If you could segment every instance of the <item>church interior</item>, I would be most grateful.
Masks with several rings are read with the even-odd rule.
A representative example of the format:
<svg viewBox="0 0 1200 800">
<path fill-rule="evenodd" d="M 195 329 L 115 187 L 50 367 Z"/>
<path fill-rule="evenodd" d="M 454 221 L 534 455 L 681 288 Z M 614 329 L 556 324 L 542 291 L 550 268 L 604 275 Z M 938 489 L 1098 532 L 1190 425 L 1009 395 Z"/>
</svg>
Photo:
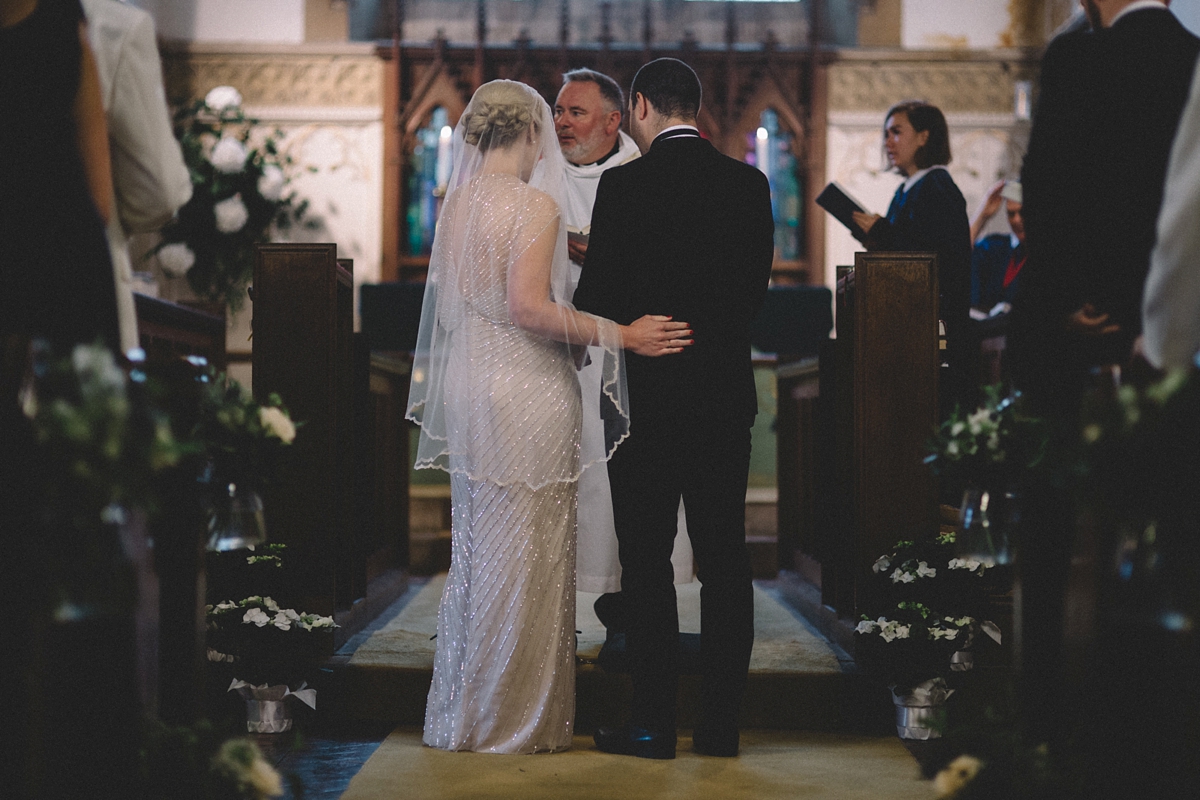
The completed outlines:
<svg viewBox="0 0 1200 800">
<path fill-rule="evenodd" d="M 971 406 L 946 401 L 947 326 L 939 323 L 939 255 L 870 248 L 817 199 L 829 185 L 881 216 L 908 173 L 890 169 L 881 134 L 892 107 L 917 97 L 941 110 L 953 156 L 945 166 L 971 217 L 971 243 L 1002 242 L 1011 274 L 1024 263 L 1020 202 L 1057 191 L 1029 172 L 1042 120 L 1043 58 L 1054 40 L 1086 29 L 1089 15 L 1072 0 L 82 0 L 91 30 L 93 5 L 125 3 L 153 22 L 157 75 L 192 190 L 163 219 L 122 233 L 134 328 L 117 355 L 86 348 L 59 362 L 12 325 L 3 328 L 2 563 L 4 600 L 0 796 L 16 798 L 764 798 L 1160 798 L 1200 776 L 1197 506 L 1200 378 L 1140 362 L 1094 367 L 1081 382 L 1074 411 L 1030 405 L 1019 390 L 1008 298 L 972 301 Z M 437 611 L 452 553 L 451 477 L 414 466 L 419 429 L 405 416 L 436 225 L 451 177 L 451 136 L 478 86 L 500 78 L 529 84 L 553 107 L 570 69 L 598 70 L 627 92 L 641 65 L 668 56 L 693 68 L 704 90 L 696 128 L 721 153 L 758 168 L 770 182 L 775 248 L 767 296 L 750 333 L 758 399 L 746 496 L 746 544 L 753 570 L 755 635 L 736 759 L 705 758 L 686 747 L 700 709 L 700 581 L 676 579 L 680 619 L 679 758 L 661 762 L 603 754 L 591 744 L 596 728 L 619 723 L 631 693 L 623 639 L 603 618 L 603 590 L 577 592 L 574 746 L 565 753 L 527 757 L 433 750 L 420 740 L 437 643 Z M 1172 0 L 1167 13 L 1200 36 L 1200 0 Z M 1030 226 L 1030 253 L 1054 220 Z M 125 161 L 113 137 L 113 174 Z M 0 204 L 21 205 L 2 185 Z"/>
</svg>

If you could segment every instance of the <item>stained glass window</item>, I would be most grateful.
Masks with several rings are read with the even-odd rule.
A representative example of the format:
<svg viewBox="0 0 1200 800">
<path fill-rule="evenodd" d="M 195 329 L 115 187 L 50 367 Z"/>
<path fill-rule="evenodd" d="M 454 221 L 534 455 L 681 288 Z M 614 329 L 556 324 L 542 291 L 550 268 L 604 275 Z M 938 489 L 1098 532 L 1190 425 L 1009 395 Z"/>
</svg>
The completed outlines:
<svg viewBox="0 0 1200 800">
<path fill-rule="evenodd" d="M 802 217 L 801 186 L 792 149 L 792 134 L 780 128 L 778 114 L 771 108 L 762 112 L 758 129 L 747 135 L 747 154 L 745 160 L 760 169 L 768 178 L 771 187 L 772 207 L 775 225 L 775 243 L 778 257 L 784 260 L 798 260 L 802 253 Z"/>
<path fill-rule="evenodd" d="M 433 109 L 429 124 L 416 132 L 416 141 L 410 162 L 411 170 L 408 181 L 407 207 L 406 211 L 407 251 L 409 255 L 427 255 L 431 253 L 435 227 L 451 168 L 451 130 L 446 109 L 440 106 Z"/>
</svg>

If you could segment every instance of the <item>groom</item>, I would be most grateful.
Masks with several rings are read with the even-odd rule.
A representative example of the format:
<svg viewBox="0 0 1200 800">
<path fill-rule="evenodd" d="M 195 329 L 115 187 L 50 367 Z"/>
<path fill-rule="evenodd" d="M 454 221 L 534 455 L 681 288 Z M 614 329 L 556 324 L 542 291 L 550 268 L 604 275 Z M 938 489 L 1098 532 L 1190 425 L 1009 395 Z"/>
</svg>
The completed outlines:
<svg viewBox="0 0 1200 800">
<path fill-rule="evenodd" d="M 738 751 L 737 713 L 745 686 L 753 637 L 753 596 L 744 518 L 752 423 L 757 409 L 748 329 L 765 295 L 773 256 L 773 222 L 767 178 L 756 169 L 719 153 L 695 128 L 702 90 L 695 72 L 678 59 L 662 58 L 642 66 L 630 89 L 630 131 L 644 157 L 603 173 L 593 211 L 588 256 L 573 300 L 577 308 L 627 324 L 645 313 L 668 314 L 691 325 L 695 343 L 671 358 L 653 359 L 627 354 L 631 434 L 608 462 L 624 592 L 632 612 L 627 641 L 633 686 L 631 723 L 620 729 L 600 729 L 594 738 L 601 751 L 652 758 L 675 757 L 678 621 L 671 556 L 681 496 L 702 588 L 702 708 L 693 739 L 696 753 L 733 757 Z"/>
</svg>

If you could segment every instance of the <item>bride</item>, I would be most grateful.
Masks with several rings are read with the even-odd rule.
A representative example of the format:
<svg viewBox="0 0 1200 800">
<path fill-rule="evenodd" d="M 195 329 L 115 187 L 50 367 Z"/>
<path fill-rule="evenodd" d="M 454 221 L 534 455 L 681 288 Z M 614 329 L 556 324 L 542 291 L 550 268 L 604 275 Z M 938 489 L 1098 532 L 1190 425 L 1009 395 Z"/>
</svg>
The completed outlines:
<svg viewBox="0 0 1200 800">
<path fill-rule="evenodd" d="M 649 315 L 627 326 L 575 311 L 567 301 L 569 264 L 560 212 L 565 170 L 548 105 L 530 86 L 500 79 L 479 87 L 454 131 L 454 166 L 435 236 L 414 364 L 407 417 L 421 425 L 416 468 L 442 468 L 451 474 L 452 560 L 439 610 L 433 679 L 427 703 L 424 742 L 437 748 L 505 753 L 557 751 L 571 746 L 574 713 L 575 548 L 577 481 L 586 465 L 607 459 L 630 429 L 622 347 L 647 357 L 678 353 L 691 342 L 687 324 Z M 581 398 L 575 369 L 586 357 L 602 366 L 601 396 Z M 581 446 L 582 414 L 601 414 L 606 437 L 593 448 Z"/>
</svg>

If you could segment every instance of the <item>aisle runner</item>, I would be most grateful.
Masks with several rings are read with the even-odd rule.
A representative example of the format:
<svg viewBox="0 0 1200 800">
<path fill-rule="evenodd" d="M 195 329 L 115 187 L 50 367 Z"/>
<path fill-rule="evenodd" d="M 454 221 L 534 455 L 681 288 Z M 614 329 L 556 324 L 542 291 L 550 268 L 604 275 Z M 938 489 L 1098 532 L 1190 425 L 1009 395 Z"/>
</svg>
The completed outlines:
<svg viewBox="0 0 1200 800">
<path fill-rule="evenodd" d="M 840 673 L 837 657 L 826 641 L 776 599 L 756 585 L 754 594 L 756 635 L 750 671 L 779 674 L 804 673 Z M 350 660 L 350 665 L 392 667 L 404 669 L 432 669 L 435 641 L 431 639 L 436 631 L 436 613 L 446 576 L 442 574 L 433 578 L 399 614 L 357 648 Z M 598 595 L 580 592 L 577 605 L 578 651 L 579 656 L 595 658 L 604 640 L 605 632 L 591 608 Z M 700 583 L 677 585 L 681 630 L 687 632 L 699 632 Z"/>
<path fill-rule="evenodd" d="M 515 756 L 446 752 L 422 746 L 418 729 L 408 726 L 391 733 L 354 779 L 341 800 L 457 800 L 461 798 L 523 800 L 736 800 L 928 800 L 934 793 L 931 783 L 921 780 L 916 763 L 896 737 L 872 738 L 784 731 L 744 731 L 741 755 L 735 759 L 706 758 L 690 753 L 690 740 L 681 736 L 679 757 L 671 762 L 608 755 L 595 750 L 589 737 L 576 736 L 574 750 L 551 755 Z"/>
</svg>

